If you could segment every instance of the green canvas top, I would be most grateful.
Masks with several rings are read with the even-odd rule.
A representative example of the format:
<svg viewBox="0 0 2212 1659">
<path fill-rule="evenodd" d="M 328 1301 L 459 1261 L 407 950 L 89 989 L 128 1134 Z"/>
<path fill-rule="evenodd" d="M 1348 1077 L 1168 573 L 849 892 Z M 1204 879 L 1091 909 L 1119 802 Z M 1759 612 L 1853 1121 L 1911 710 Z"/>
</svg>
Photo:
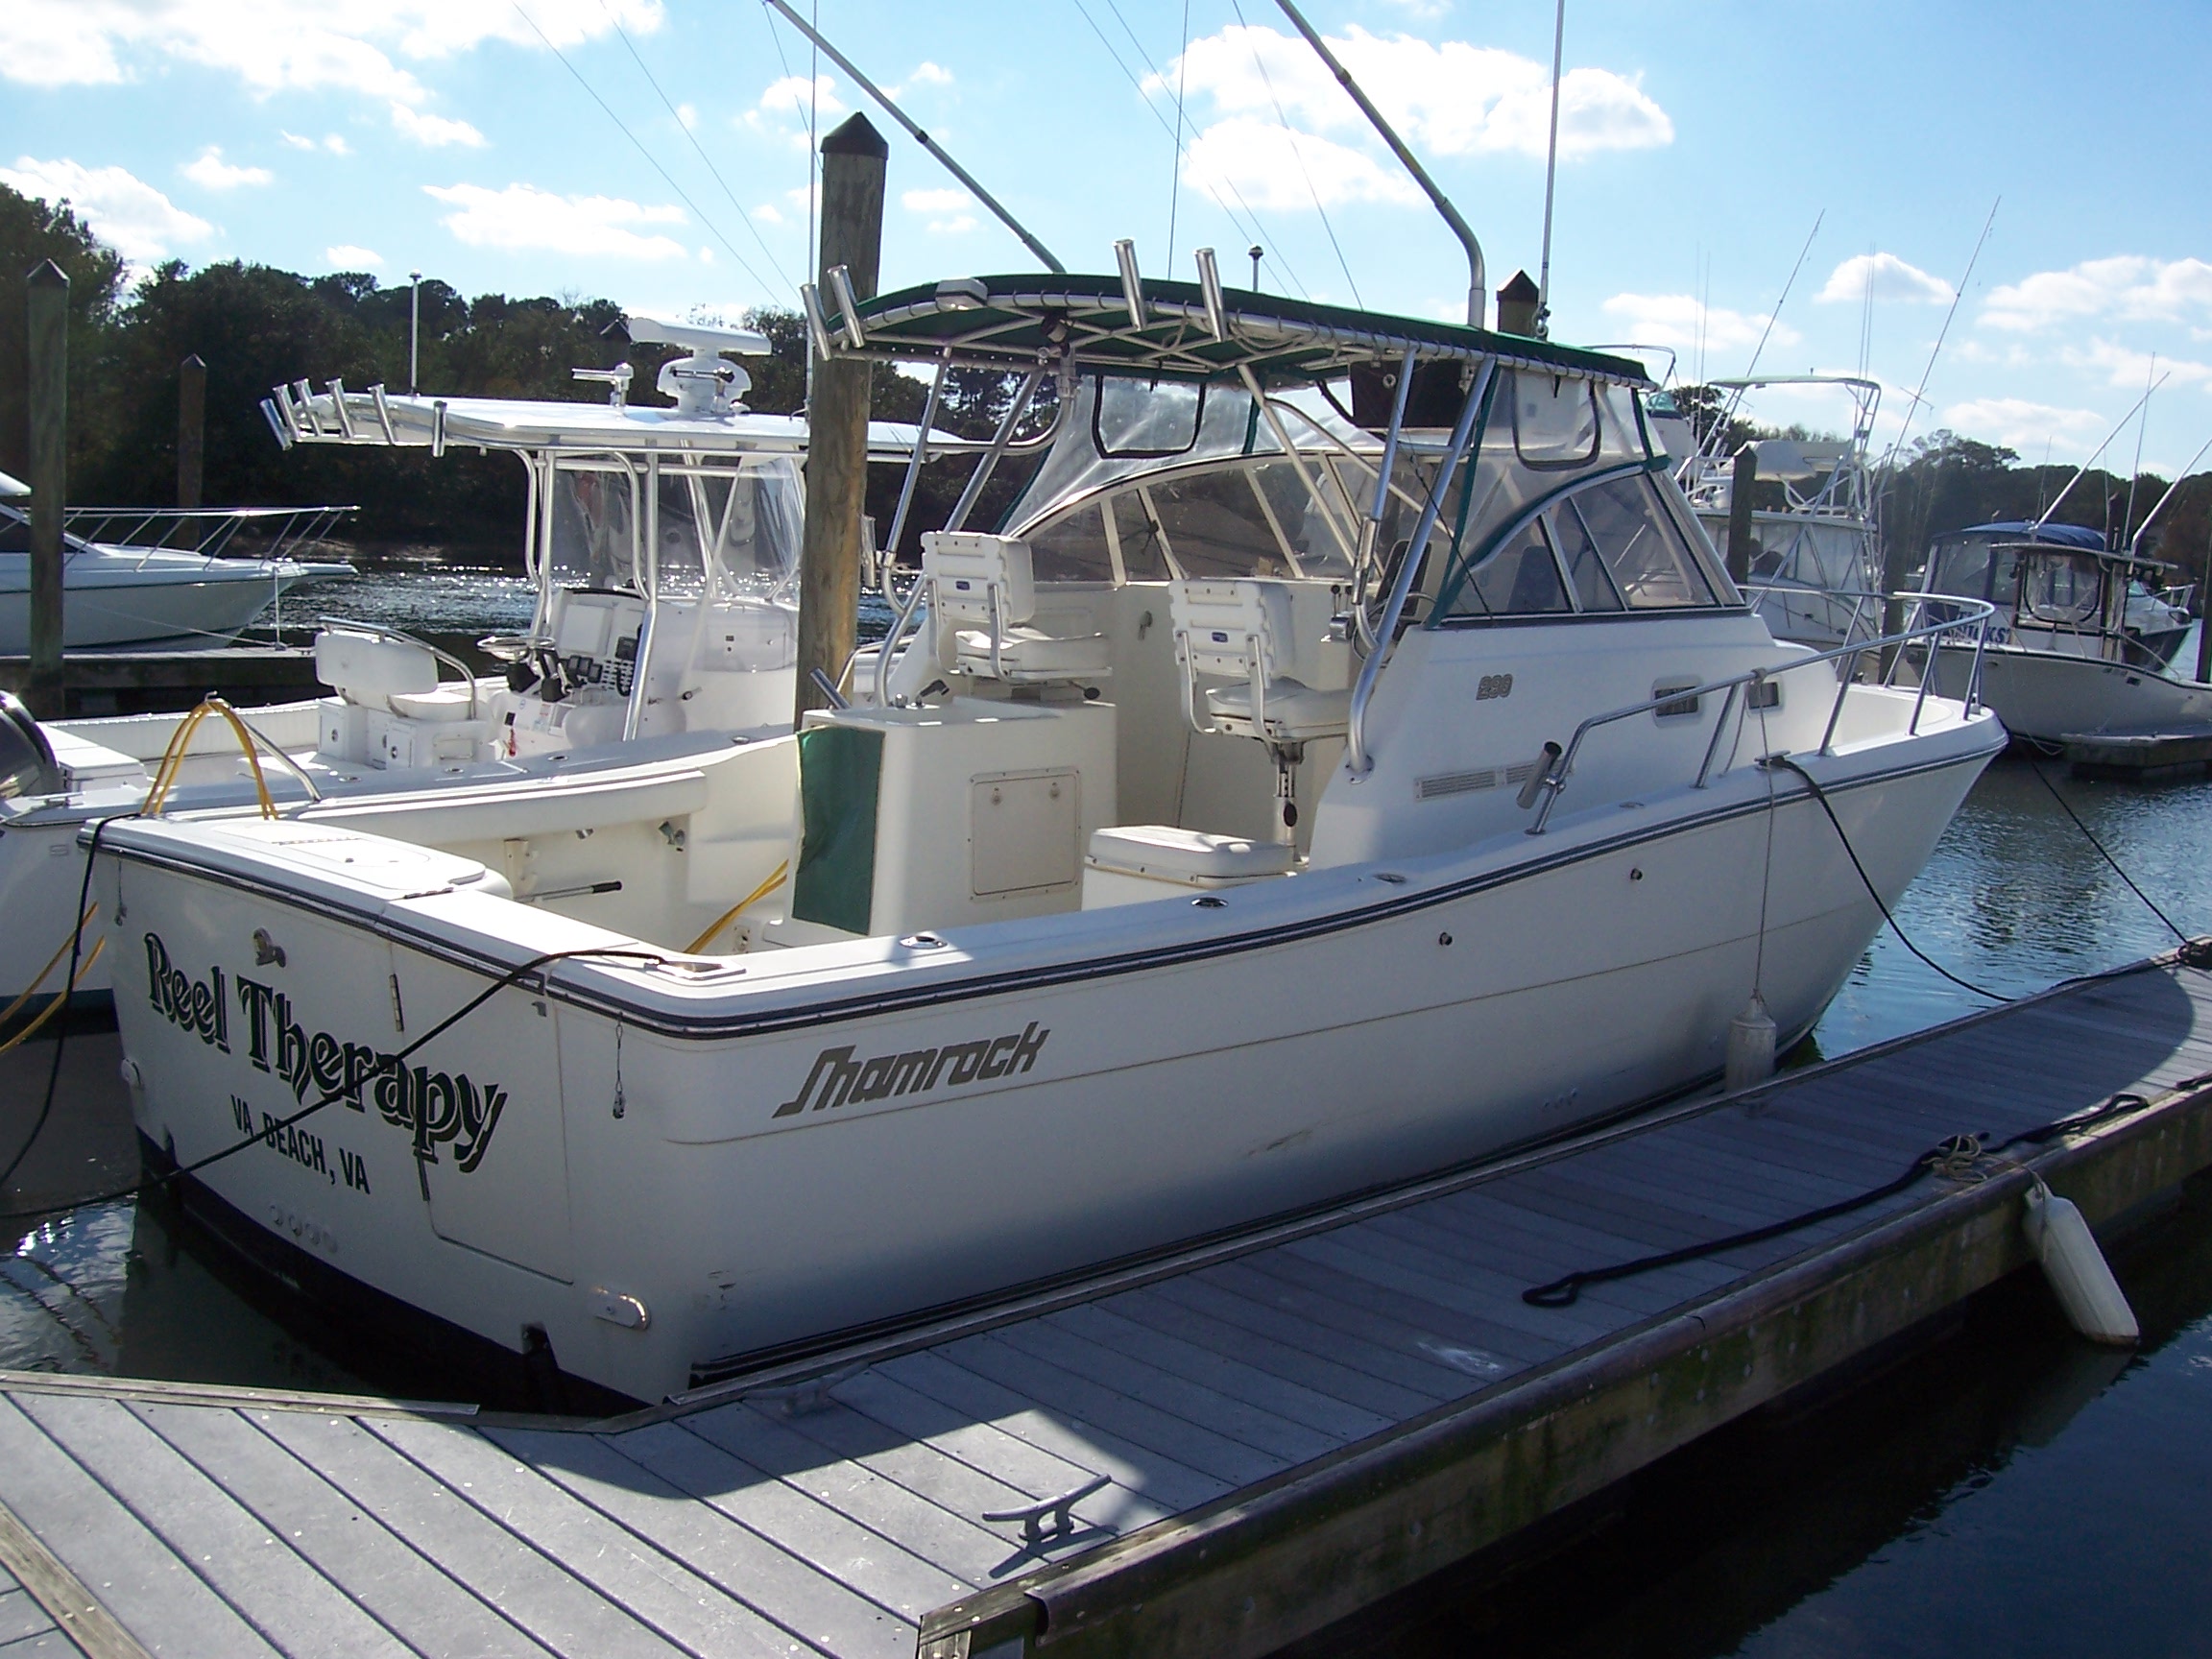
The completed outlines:
<svg viewBox="0 0 2212 1659">
<path fill-rule="evenodd" d="M 1190 381 L 1233 378 L 1247 366 L 1266 384 L 1307 383 L 1400 357 L 1410 347 L 1423 361 L 1495 362 L 1615 382 L 1648 385 L 1647 373 L 1633 361 L 1529 338 L 1433 321 L 1398 317 L 1236 289 L 1223 289 L 1224 338 L 1215 338 L 1199 284 L 1149 278 L 1142 282 L 1143 326 L 1135 327 L 1118 276 L 1036 274 L 958 278 L 879 296 L 857 306 L 866 345 L 852 345 L 840 312 L 827 318 L 836 355 L 902 360 L 935 360 L 950 348 L 956 366 L 1024 370 L 1049 361 L 1071 345 L 1080 370 Z"/>
</svg>

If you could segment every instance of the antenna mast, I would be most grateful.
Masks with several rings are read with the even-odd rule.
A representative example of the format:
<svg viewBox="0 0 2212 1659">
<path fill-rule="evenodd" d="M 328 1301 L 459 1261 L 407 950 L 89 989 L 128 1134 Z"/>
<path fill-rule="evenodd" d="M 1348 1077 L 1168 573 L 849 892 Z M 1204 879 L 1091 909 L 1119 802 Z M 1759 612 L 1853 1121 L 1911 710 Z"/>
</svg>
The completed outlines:
<svg viewBox="0 0 2212 1659">
<path fill-rule="evenodd" d="M 1549 338 L 1549 284 L 1561 87 L 1565 0 L 1556 0 L 1554 49 L 1547 166 L 1536 332 L 1539 338 Z"/>
<path fill-rule="evenodd" d="M 1279 6 L 1431 200 L 1465 249 L 1470 266 L 1469 326 L 1483 327 L 1487 299 L 1485 267 L 1480 245 L 1469 226 L 1321 37 L 1308 22 L 1291 0 L 1276 0 Z"/>
<path fill-rule="evenodd" d="M 765 0 L 770 5 L 852 79 L 1027 247 L 1053 274 L 1065 274 L 1066 266 L 969 173 L 897 106 L 895 102 L 784 0 Z"/>
</svg>

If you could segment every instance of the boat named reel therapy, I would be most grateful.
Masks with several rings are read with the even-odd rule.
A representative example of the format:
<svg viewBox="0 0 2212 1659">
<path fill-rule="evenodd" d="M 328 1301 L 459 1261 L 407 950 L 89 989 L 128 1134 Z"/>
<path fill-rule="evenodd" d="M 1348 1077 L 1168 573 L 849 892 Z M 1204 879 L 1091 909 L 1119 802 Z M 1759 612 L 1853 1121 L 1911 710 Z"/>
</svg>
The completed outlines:
<svg viewBox="0 0 2212 1659">
<path fill-rule="evenodd" d="M 1777 643 L 1729 582 L 1648 434 L 1635 365 L 1528 339 L 1247 294 L 1123 275 L 965 278 L 813 313 L 817 350 L 1021 376 L 999 441 L 1048 409 L 1052 445 L 1001 529 L 934 531 L 891 643 L 797 733 L 693 757 L 680 778 L 641 770 L 540 825 L 471 817 L 471 804 L 426 798 L 401 839 L 316 820 L 121 821 L 105 830 L 96 885 L 127 929 L 116 1003 L 143 1141 L 207 1215 L 313 1295 L 403 1304 L 442 1329 L 648 1400 L 875 1327 L 1541 1138 L 1719 1075 L 1730 1022 L 1757 993 L 1789 1042 L 1816 1019 L 1880 920 L 1856 866 L 1890 901 L 1910 882 L 2004 733 L 1984 708 L 1858 679 L 1858 656 Z M 621 879 L 620 904 L 524 888 L 516 875 L 557 851 L 570 878 Z M 1914 634 L 1977 631 L 1975 609 Z M 703 926 L 696 901 L 711 890 L 732 902 Z"/>
</svg>

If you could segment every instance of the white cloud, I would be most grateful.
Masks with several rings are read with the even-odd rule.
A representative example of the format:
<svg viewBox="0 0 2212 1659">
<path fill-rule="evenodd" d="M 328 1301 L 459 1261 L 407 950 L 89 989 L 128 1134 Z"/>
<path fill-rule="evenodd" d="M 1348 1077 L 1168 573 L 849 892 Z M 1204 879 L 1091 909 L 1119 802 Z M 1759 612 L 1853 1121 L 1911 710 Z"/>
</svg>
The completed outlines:
<svg viewBox="0 0 2212 1659">
<path fill-rule="evenodd" d="M 702 264 L 710 265 L 714 262 L 715 255 L 711 246 L 702 245 L 697 249 L 697 256 Z"/>
<path fill-rule="evenodd" d="M 2093 410 L 2078 408 L 2068 409 L 2013 397 L 1985 397 L 1954 404 L 1944 411 L 1941 423 L 1964 435 L 2008 446 L 2023 454 L 2038 454 L 2048 445 L 2093 439 L 2107 427 L 2106 418 Z"/>
<path fill-rule="evenodd" d="M 1767 328 L 1769 317 L 1719 307 L 1701 307 L 1695 297 L 1687 294 L 1650 295 L 1622 293 L 1603 301 L 1600 310 L 1623 325 L 1628 337 L 1638 345 L 1669 346 L 1685 350 L 1695 349 L 1701 341 L 1707 352 L 1755 349 Z M 1775 323 L 1767 339 L 1771 346 L 1785 347 L 1796 344 L 1802 336 L 1786 325 Z"/>
<path fill-rule="evenodd" d="M 483 134 L 469 122 L 421 112 L 401 102 L 393 102 L 389 108 L 394 128 L 404 136 L 426 147 L 442 147 L 455 145 L 477 148 L 484 147 L 487 141 Z"/>
<path fill-rule="evenodd" d="M 763 223 L 770 225 L 781 225 L 785 222 L 783 213 L 771 203 L 763 203 L 753 208 L 753 216 Z"/>
<path fill-rule="evenodd" d="M 1183 180 L 1219 202 L 1241 198 L 1255 209 L 1292 211 L 1312 207 L 1316 197 L 1323 208 L 1357 200 L 1410 204 L 1423 200 L 1417 188 L 1395 162 L 1380 162 L 1362 151 L 1257 117 L 1236 116 L 1210 125 L 1192 138 L 1182 168 Z"/>
<path fill-rule="evenodd" d="M 1838 264 L 1815 299 L 1822 302 L 1863 302 L 1870 289 L 1874 300 L 1936 303 L 1949 302 L 1954 292 L 1948 283 L 1887 252 L 1851 256 Z"/>
<path fill-rule="evenodd" d="M 1506 51 L 1455 40 L 1436 43 L 1403 35 L 1379 37 L 1355 25 L 1328 43 L 1391 121 L 1418 150 L 1448 156 L 1509 151 L 1541 158 L 1548 147 L 1551 82 L 1548 66 Z M 1339 130 L 1364 137 L 1367 126 L 1349 98 L 1302 39 L 1270 28 L 1233 25 L 1191 43 L 1186 55 L 1146 84 L 1148 92 L 1168 93 L 1181 78 L 1190 95 L 1207 97 L 1222 115 L 1276 122 L 1277 101 L 1291 122 L 1316 132 Z M 1671 120 L 1630 76 L 1585 66 L 1561 76 L 1560 155 L 1571 159 L 1606 150 L 1665 146 L 1674 137 Z"/>
<path fill-rule="evenodd" d="M 301 151 L 313 151 L 318 148 L 317 141 L 313 138 L 293 133 L 288 131 L 279 130 L 279 140 L 289 148 Z"/>
<path fill-rule="evenodd" d="M 907 76 L 906 84 L 950 85 L 955 82 L 951 72 L 932 61 L 924 60 Z"/>
<path fill-rule="evenodd" d="M 929 233 L 941 235 L 955 235 L 964 234 L 975 228 L 978 223 L 975 217 L 970 214 L 960 214 L 950 218 L 930 221 L 926 228 Z"/>
<path fill-rule="evenodd" d="M 2195 258 L 2162 261 L 2136 255 L 2118 255 L 2080 263 L 2063 271 L 2041 272 L 1991 290 L 1979 321 L 1987 325 L 2021 331 L 2036 330 L 2082 318 L 2098 317 L 2125 321 L 2176 322 L 2212 313 L 2212 264 Z"/>
<path fill-rule="evenodd" d="M 346 138 L 335 132 L 326 135 L 323 141 L 324 148 L 334 155 L 345 156 L 351 154 L 351 147 Z"/>
<path fill-rule="evenodd" d="M 685 224 L 684 212 L 674 205 L 644 205 L 628 200 L 599 196 L 562 197 L 520 182 L 497 191 L 461 182 L 450 186 L 423 185 L 424 193 L 456 208 L 443 221 L 464 244 L 508 250 L 546 250 L 565 253 L 652 260 L 686 257 L 684 246 L 665 234 L 642 233 L 631 227 Z"/>
<path fill-rule="evenodd" d="M 208 190 L 225 191 L 243 185 L 266 185 L 273 181 L 274 175 L 265 168 L 234 165 L 224 161 L 220 146 L 209 145 L 192 161 L 181 165 L 179 170 L 185 178 Z"/>
<path fill-rule="evenodd" d="M 96 232 L 133 264 L 146 264 L 168 256 L 176 245 L 203 240 L 215 232 L 210 223 L 177 207 L 164 194 L 119 166 L 86 168 L 70 159 L 40 160 L 21 156 L 12 169 L 0 166 L 0 181 L 24 194 L 55 204 L 66 199 Z"/>
<path fill-rule="evenodd" d="M 698 120 L 697 108 L 687 102 L 677 106 L 676 111 L 679 121 L 686 131 L 695 130 Z"/>
<path fill-rule="evenodd" d="M 806 128 L 810 108 L 823 129 L 848 112 L 848 107 L 837 94 L 834 78 L 823 74 L 810 81 L 805 76 L 786 76 L 769 84 L 754 108 L 735 119 L 740 124 L 764 132 L 782 134 L 802 149 L 807 145 Z"/>
<path fill-rule="evenodd" d="M 279 130 L 279 138 L 288 147 L 296 150 L 312 152 L 320 148 L 339 156 L 351 155 L 351 146 L 341 134 L 331 133 L 320 140 Z"/>
<path fill-rule="evenodd" d="M 920 214 L 944 214 L 956 212 L 973 204 L 967 190 L 955 187 L 906 189 L 900 199 L 905 210 Z"/>
<path fill-rule="evenodd" d="M 559 46 L 576 45 L 611 32 L 616 20 L 633 33 L 652 33 L 665 18 L 661 0 L 532 0 L 527 16 L 508 0 L 380 0 L 371 7 L 281 0 L 10 0 L 0 11 L 0 76 L 34 84 L 111 84 L 134 78 L 143 66 L 165 60 L 185 61 L 235 74 L 256 96 L 282 90 L 339 88 L 415 104 L 425 96 L 421 84 L 392 54 L 418 63 L 448 58 L 494 38 L 532 49 L 541 46 L 539 31 Z"/>
<path fill-rule="evenodd" d="M 326 261 L 336 270 L 350 271 L 374 271 L 385 263 L 382 255 L 373 251 L 357 245 L 340 244 L 325 249 Z"/>
<path fill-rule="evenodd" d="M 2212 380 L 2212 365 L 2186 359 L 2131 349 L 2105 338 L 2094 338 L 2084 347 L 2067 347 L 2060 351 L 2060 359 L 2071 368 L 2103 374 L 2111 387 L 2138 394 L 2159 376 L 2176 385 L 2201 384 Z"/>
</svg>

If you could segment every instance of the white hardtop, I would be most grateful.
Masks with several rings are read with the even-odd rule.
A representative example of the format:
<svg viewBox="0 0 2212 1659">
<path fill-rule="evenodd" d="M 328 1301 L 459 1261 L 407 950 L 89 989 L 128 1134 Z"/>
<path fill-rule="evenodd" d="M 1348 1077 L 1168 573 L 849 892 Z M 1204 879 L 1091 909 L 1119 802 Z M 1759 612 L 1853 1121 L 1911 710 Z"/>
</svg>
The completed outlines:
<svg viewBox="0 0 2212 1659">
<path fill-rule="evenodd" d="M 670 450 L 699 453 L 803 453 L 808 439 L 805 416 L 744 412 L 688 415 L 677 409 L 613 405 L 606 401 L 567 401 L 394 395 L 380 391 L 344 392 L 342 388 L 293 402 L 296 420 L 302 409 L 312 418 L 313 431 L 302 421 L 298 441 L 435 448 L 457 445 L 515 450 L 617 452 Z M 911 450 L 919 428 L 911 423 L 875 421 L 870 424 L 870 450 L 878 456 L 902 458 Z M 971 446 L 953 434 L 932 432 L 928 446 L 935 452 Z M 343 396 L 343 422 L 336 404 Z"/>
</svg>

